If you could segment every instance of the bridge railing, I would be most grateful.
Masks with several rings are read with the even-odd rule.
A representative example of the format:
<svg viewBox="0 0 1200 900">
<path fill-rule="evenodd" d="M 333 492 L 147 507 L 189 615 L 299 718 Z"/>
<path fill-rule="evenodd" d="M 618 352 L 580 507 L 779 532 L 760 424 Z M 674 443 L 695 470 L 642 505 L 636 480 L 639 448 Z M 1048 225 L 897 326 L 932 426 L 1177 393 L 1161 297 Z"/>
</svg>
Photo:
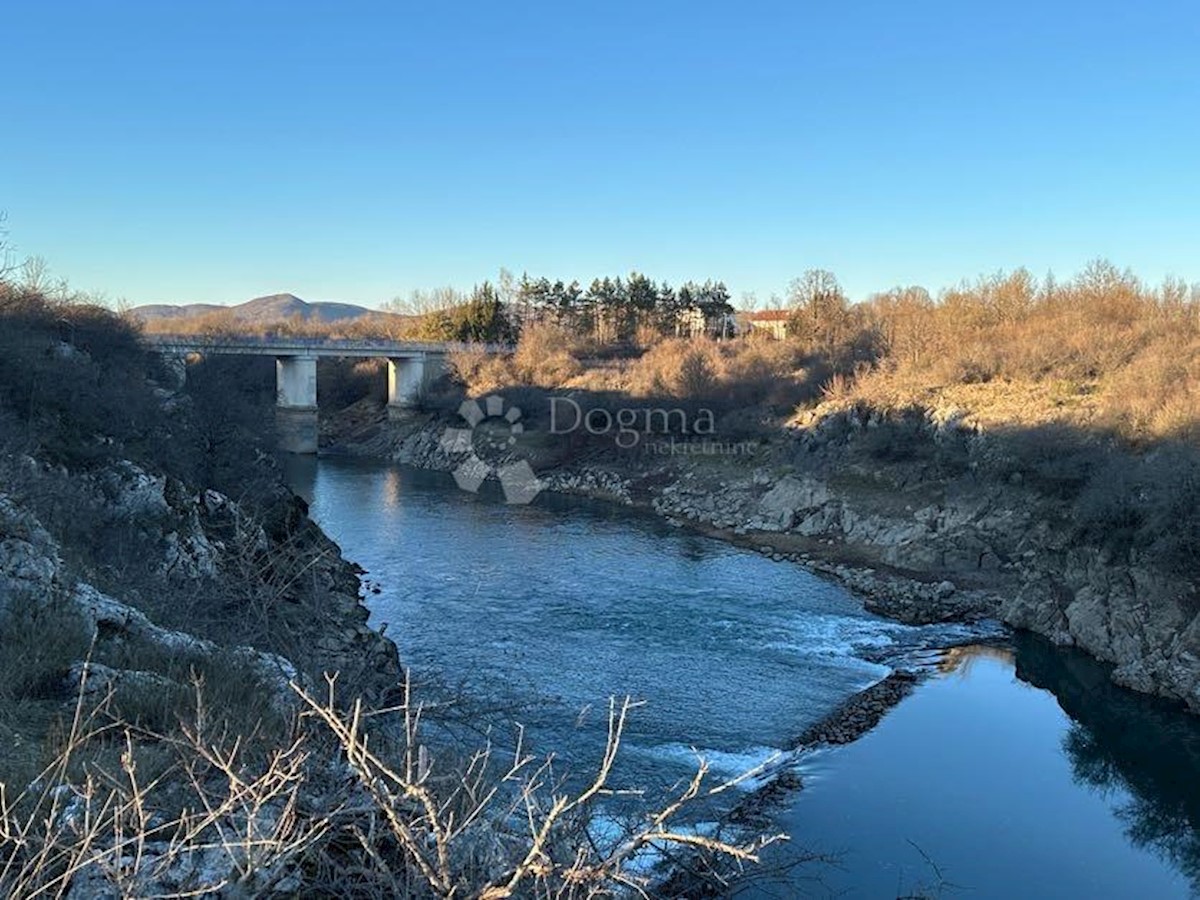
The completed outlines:
<svg viewBox="0 0 1200 900">
<path fill-rule="evenodd" d="M 481 349 L 489 353 L 511 352 L 512 345 L 486 343 L 409 341 L 378 339 L 341 339 L 298 337 L 211 336 L 193 335 L 151 334 L 142 336 L 144 343 L 153 349 L 166 352 L 236 353 L 295 355 L 313 355 L 336 356 L 340 354 L 363 356 L 385 356 L 408 353 L 436 353 L 440 354 L 469 349 Z"/>
</svg>

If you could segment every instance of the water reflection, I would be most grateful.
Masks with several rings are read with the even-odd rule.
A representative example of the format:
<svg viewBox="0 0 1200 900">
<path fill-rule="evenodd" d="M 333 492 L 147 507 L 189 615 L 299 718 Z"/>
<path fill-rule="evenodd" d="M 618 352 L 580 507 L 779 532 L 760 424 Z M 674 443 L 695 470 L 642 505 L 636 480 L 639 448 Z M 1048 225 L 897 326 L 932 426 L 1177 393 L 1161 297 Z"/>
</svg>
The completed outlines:
<svg viewBox="0 0 1200 900">
<path fill-rule="evenodd" d="M 1063 651 L 1034 636 L 1021 636 L 1017 641 L 1016 672 L 1020 679 L 1051 691 L 1073 721 L 1062 743 L 1078 782 L 1107 793 L 1128 794 L 1114 809 L 1131 843 L 1156 851 L 1187 876 L 1194 892 L 1200 894 L 1200 721 L 1175 706 L 1121 689 L 1111 682 L 1105 667 L 1077 651 Z"/>
<path fill-rule="evenodd" d="M 318 460 L 316 456 L 303 454 L 281 453 L 278 457 L 285 481 L 294 493 L 311 505 L 313 501 L 318 471 Z"/>
<path fill-rule="evenodd" d="M 387 509 L 395 511 L 400 509 L 402 496 L 402 480 L 398 471 L 394 469 L 390 469 L 385 472 L 382 487 L 382 503 Z"/>
<path fill-rule="evenodd" d="M 978 661 L 989 659 L 1012 665 L 1015 657 L 1015 651 L 1008 646 L 998 645 L 968 645 L 946 649 L 939 654 L 935 667 L 941 675 L 957 675 L 963 678 L 969 676 Z"/>
<path fill-rule="evenodd" d="M 799 764 L 805 785 L 778 820 L 794 841 L 768 856 L 767 865 L 739 889 L 742 896 L 959 896 L 1056 900 L 1063 898 L 1185 897 L 1195 893 L 1195 793 L 1200 764 L 1194 753 L 1197 723 L 1184 714 L 1114 688 L 1096 663 L 1022 636 L 1011 648 L 975 647 L 950 651 L 927 664 L 932 675 L 866 735 L 848 746 L 806 754 Z M 786 868 L 805 850 L 835 854 L 837 866 Z"/>
</svg>

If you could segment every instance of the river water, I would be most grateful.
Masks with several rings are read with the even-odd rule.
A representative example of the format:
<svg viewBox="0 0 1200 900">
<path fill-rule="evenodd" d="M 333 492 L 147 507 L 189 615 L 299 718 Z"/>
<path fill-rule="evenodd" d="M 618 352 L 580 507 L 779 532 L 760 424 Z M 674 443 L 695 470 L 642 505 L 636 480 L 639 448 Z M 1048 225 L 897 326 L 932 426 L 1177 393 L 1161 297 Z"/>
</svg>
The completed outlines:
<svg viewBox="0 0 1200 900">
<path fill-rule="evenodd" d="M 615 779 L 619 787 L 662 790 L 692 772 L 699 751 L 717 776 L 732 776 L 773 757 L 804 729 L 902 662 L 934 673 L 872 732 L 851 745 L 775 762 L 796 767 L 806 783 L 778 812 L 778 827 L 792 835 L 737 892 L 746 896 L 808 896 L 1185 897 L 1200 880 L 1200 730 L 1193 718 L 1111 687 L 1097 665 L 1024 638 L 995 647 L 996 627 L 908 626 L 867 614 L 849 593 L 804 571 L 614 506 L 543 495 L 531 506 L 507 506 L 495 492 L 461 493 L 448 476 L 381 464 L 332 459 L 294 461 L 290 477 L 320 525 L 367 574 L 372 621 L 396 641 L 405 662 L 434 700 L 455 700 L 441 727 L 451 730 L 494 723 L 489 736 L 498 746 L 514 740 L 513 721 L 522 723 L 526 747 L 555 754 L 562 770 L 586 774 L 603 752 L 609 696 L 631 696 L 643 703 L 632 714 Z M 799 862 L 809 850 L 835 859 L 833 863 Z M 945 652 L 940 648 L 988 639 L 989 643 Z"/>
</svg>

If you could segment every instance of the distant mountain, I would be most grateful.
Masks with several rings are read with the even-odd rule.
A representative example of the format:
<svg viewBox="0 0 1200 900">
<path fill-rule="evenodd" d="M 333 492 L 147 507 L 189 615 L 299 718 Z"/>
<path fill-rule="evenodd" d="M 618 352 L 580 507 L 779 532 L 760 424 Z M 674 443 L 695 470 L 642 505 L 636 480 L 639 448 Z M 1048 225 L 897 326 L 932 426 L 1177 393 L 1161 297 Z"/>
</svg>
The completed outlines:
<svg viewBox="0 0 1200 900">
<path fill-rule="evenodd" d="M 235 318 L 249 324 L 264 325 L 298 318 L 305 321 L 327 323 L 352 319 L 374 314 L 375 311 L 357 305 L 334 302 L 307 302 L 288 292 L 256 298 L 241 304 L 230 306 L 211 304 L 194 304 L 180 305 L 154 304 L 135 307 L 129 312 L 144 321 L 182 320 L 220 312 L 228 312 Z"/>
<path fill-rule="evenodd" d="M 131 308 L 129 312 L 133 315 L 145 321 L 163 319 L 183 319 L 228 309 L 228 307 L 212 304 L 191 304 L 181 305 L 159 304 L 151 304 Z"/>
</svg>

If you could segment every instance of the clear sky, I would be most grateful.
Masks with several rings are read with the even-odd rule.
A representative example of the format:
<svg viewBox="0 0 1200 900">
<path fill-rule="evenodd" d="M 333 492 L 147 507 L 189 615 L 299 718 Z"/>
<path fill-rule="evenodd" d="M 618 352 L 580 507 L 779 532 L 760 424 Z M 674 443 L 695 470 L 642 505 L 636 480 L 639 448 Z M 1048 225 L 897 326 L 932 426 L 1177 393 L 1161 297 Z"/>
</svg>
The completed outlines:
<svg viewBox="0 0 1200 900">
<path fill-rule="evenodd" d="M 134 302 L 234 302 L 277 291 L 375 305 L 415 287 L 469 286 L 501 268 L 580 280 L 637 269 L 670 280 L 717 278 L 763 299 L 807 267 L 832 268 L 855 297 L 902 282 L 935 287 L 1017 264 L 1065 277 L 1100 255 L 1155 281 L 1169 273 L 1200 280 L 1200 4 L 1194 2 L 1004 2 L 570 3 L 65 2 L 22 0 L 0 6 L 3 50 L 0 203 L 19 254 L 38 254 L 75 285 Z"/>
</svg>

